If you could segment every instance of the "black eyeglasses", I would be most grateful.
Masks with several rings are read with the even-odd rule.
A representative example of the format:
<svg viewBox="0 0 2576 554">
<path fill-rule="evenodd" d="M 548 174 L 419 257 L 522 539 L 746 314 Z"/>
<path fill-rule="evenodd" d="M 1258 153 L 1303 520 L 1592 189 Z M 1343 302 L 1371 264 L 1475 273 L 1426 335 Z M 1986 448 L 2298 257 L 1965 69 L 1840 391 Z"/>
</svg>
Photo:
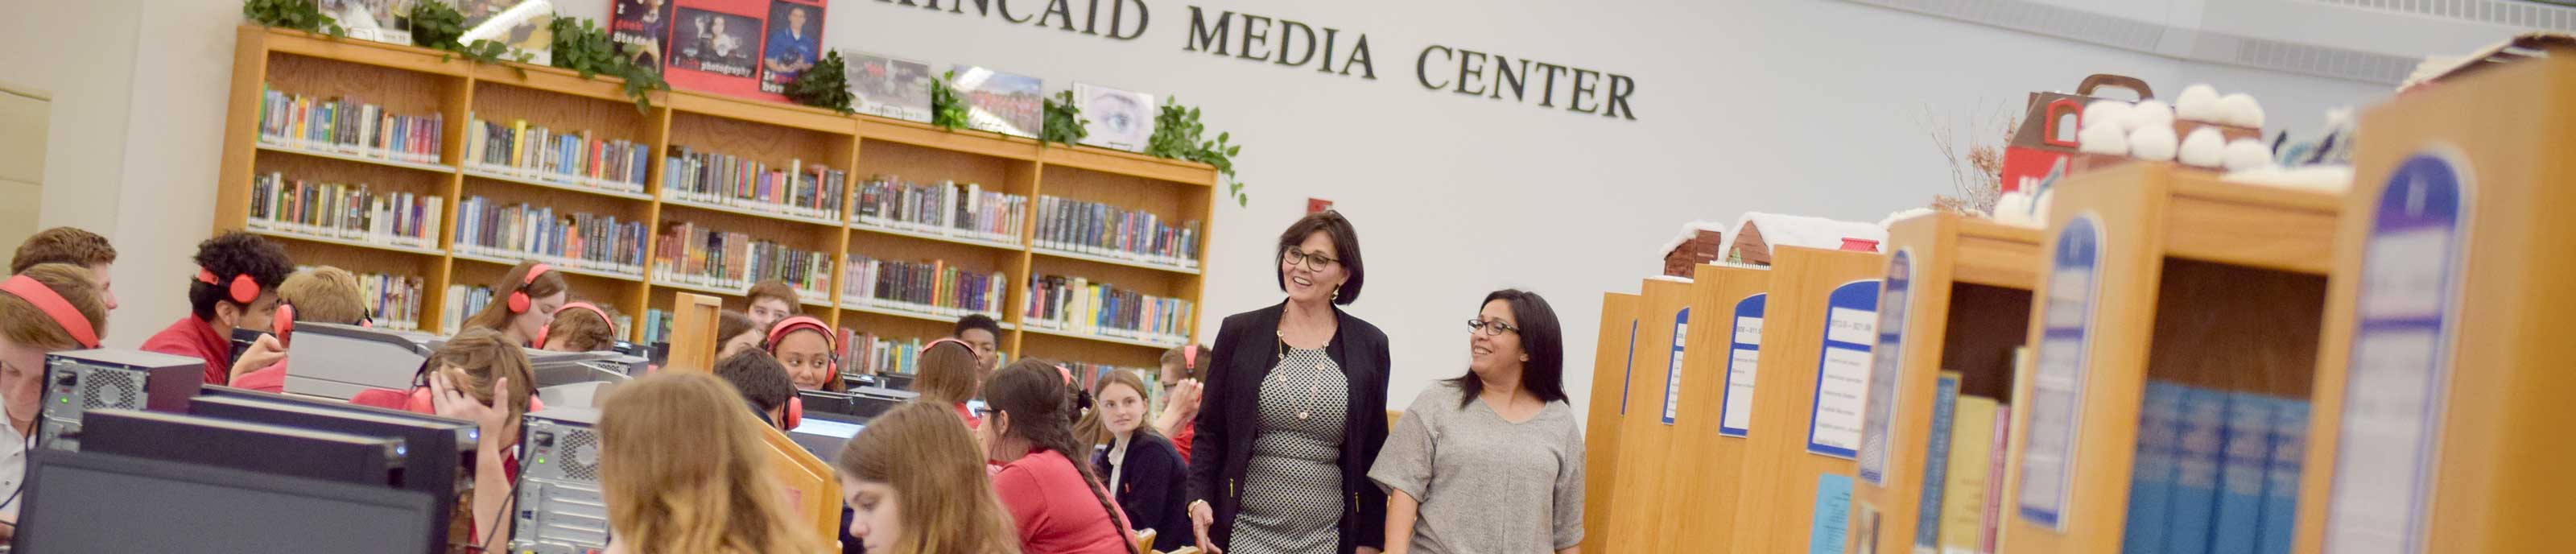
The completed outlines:
<svg viewBox="0 0 2576 554">
<path fill-rule="evenodd" d="M 988 407 L 980 407 L 973 410 L 980 418 L 990 418 L 1002 411 L 1000 410 Z"/>
<path fill-rule="evenodd" d="M 1502 321 L 1496 320 L 1470 319 L 1466 324 L 1473 330 L 1481 331 L 1488 336 L 1499 336 L 1505 332 L 1517 332 L 1518 328 Z"/>
<path fill-rule="evenodd" d="M 1281 258 L 1291 264 L 1302 264 L 1311 270 L 1322 270 L 1338 262 L 1335 258 L 1327 257 L 1319 253 L 1309 253 L 1293 248 L 1283 251 Z"/>
</svg>

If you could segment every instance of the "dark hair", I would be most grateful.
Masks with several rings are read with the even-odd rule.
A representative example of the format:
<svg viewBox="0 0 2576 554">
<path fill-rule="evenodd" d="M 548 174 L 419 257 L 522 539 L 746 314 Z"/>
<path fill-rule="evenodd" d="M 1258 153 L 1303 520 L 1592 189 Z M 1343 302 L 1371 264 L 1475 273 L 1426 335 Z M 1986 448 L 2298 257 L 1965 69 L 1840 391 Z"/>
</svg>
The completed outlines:
<svg viewBox="0 0 2576 554">
<path fill-rule="evenodd" d="M 796 395 L 796 389 L 785 368 L 776 358 L 766 352 L 754 349 L 744 351 L 723 359 L 716 364 L 713 373 L 728 382 L 741 392 L 743 396 L 762 411 L 780 408 Z"/>
<path fill-rule="evenodd" d="M 1036 359 L 1024 359 L 998 371 L 984 387 L 984 396 L 992 409 L 1008 414 L 1011 423 L 1008 434 L 1028 441 L 1039 448 L 1057 451 L 1069 460 L 1088 454 L 1090 450 L 1073 432 L 1073 416 L 1077 410 L 1075 388 L 1066 383 L 1067 379 L 1053 362 Z M 1104 493 L 1104 488 L 1088 463 L 1077 461 L 1071 464 L 1082 477 L 1126 546 L 1125 551 L 1134 552 L 1135 545 L 1123 516 Z M 983 425 L 996 425 L 995 421 L 986 421 Z"/>
<path fill-rule="evenodd" d="M 190 278 L 189 298 L 193 315 L 200 320 L 213 320 L 219 302 L 230 302 L 229 286 L 235 275 L 247 275 L 263 290 L 274 290 L 295 270 L 283 247 L 255 235 L 239 231 L 230 231 L 201 242 L 193 259 L 199 267 L 214 274 L 221 285 L 209 284 Z"/>
<path fill-rule="evenodd" d="M 64 263 L 86 268 L 96 265 L 113 263 L 117 257 L 117 251 L 104 237 L 88 231 L 72 227 L 56 227 L 37 232 L 18 246 L 11 260 L 9 270 L 11 274 L 24 273 L 38 263 Z"/>
<path fill-rule="evenodd" d="M 1334 304 L 1349 305 L 1359 298 L 1364 280 L 1364 266 L 1355 229 L 1348 220 L 1335 211 L 1328 210 L 1306 215 L 1290 225 L 1280 236 L 1273 258 L 1279 288 L 1284 292 L 1286 284 L 1286 270 L 1279 269 L 1281 257 L 1290 249 L 1302 244 L 1309 235 L 1319 232 L 1327 234 L 1340 263 L 1349 275 L 1333 299 Z"/>
<path fill-rule="evenodd" d="M 1559 322 L 1549 304 L 1537 293 L 1515 289 L 1503 289 L 1491 293 L 1478 305 L 1480 311 L 1484 305 L 1497 301 L 1504 301 L 1512 312 L 1523 351 L 1529 355 L 1521 377 L 1522 386 L 1543 402 L 1568 402 L 1563 386 L 1563 352 Z M 1483 388 L 1483 382 L 1471 371 L 1450 381 L 1464 389 L 1460 407 L 1464 409 L 1477 399 Z"/>
<path fill-rule="evenodd" d="M 726 341 L 743 334 L 755 331 L 756 324 L 743 312 L 728 310 L 721 310 L 718 324 L 716 343 L 720 346 Z M 765 334 L 767 329 L 757 329 Z"/>
<path fill-rule="evenodd" d="M 951 335 L 953 337 L 963 339 L 962 334 L 967 331 L 979 329 L 987 331 L 998 342 L 1002 336 L 1001 329 L 996 321 L 991 317 L 981 314 L 970 314 L 959 319 L 956 323 Z"/>
</svg>

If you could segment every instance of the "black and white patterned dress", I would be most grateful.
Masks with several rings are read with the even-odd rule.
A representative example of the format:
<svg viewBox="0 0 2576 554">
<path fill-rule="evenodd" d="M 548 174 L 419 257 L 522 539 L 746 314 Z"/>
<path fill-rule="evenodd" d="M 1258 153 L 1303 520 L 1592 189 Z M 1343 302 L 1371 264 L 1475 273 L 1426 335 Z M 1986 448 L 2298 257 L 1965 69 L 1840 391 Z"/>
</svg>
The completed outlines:
<svg viewBox="0 0 2576 554">
<path fill-rule="evenodd" d="M 1341 474 L 1338 464 L 1347 412 L 1348 386 L 1340 367 L 1321 349 L 1289 349 L 1260 385 L 1260 425 L 1246 473 L 1240 511 L 1236 518 L 1229 553 L 1252 554 L 1330 553 L 1340 539 L 1336 528 L 1343 511 Z"/>
</svg>

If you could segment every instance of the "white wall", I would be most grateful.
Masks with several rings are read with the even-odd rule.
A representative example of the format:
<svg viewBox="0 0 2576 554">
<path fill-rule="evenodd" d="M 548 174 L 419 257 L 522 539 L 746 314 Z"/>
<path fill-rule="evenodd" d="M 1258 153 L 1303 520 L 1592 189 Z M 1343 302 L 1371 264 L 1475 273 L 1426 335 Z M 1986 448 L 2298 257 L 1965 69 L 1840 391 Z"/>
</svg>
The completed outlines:
<svg viewBox="0 0 2576 554">
<path fill-rule="evenodd" d="M 1523 2 L 1508 5 L 1467 1 L 1263 3 L 1246 0 L 1196 0 L 1206 10 L 1240 10 L 1369 34 L 1379 79 L 1368 82 L 1183 51 L 1191 0 L 1153 0 L 1153 26 L 1142 39 L 1123 42 L 867 0 L 837 0 L 828 17 L 827 43 L 947 64 L 966 61 L 1041 76 L 1056 90 L 1077 80 L 1168 94 L 1205 108 L 1207 123 L 1246 144 L 1239 166 L 1254 198 L 1249 208 L 1220 208 L 1203 327 L 1212 331 L 1221 316 L 1274 303 L 1269 244 L 1311 196 L 1331 199 L 1359 225 L 1374 279 L 1353 311 L 1382 327 L 1394 340 L 1396 371 L 1391 399 L 1401 407 L 1427 382 L 1463 373 L 1464 320 L 1491 288 L 1524 287 L 1549 295 L 1567 329 L 1568 394 L 1586 399 L 1601 292 L 1628 291 L 1660 265 L 1656 247 L 1684 220 L 1731 219 L 1742 211 L 1788 212 L 1870 221 L 1949 191 L 1946 163 L 1931 146 L 1924 114 L 1962 120 L 1976 110 L 2019 105 L 2027 91 L 2068 88 L 2089 72 L 2125 72 L 2167 87 L 2202 78 L 2261 95 L 2279 121 L 2317 121 L 2324 106 L 2372 96 L 2377 87 L 2210 67 L 1846 3 L 1792 0 L 1674 3 Z M 128 61 L 113 93 L 132 92 L 114 113 L 57 114 L 56 129 L 117 130 L 121 174 L 89 179 L 117 185 L 112 237 L 124 252 L 114 344 L 132 344 L 184 311 L 177 280 L 208 223 L 238 0 L 171 0 L 118 11 L 121 1 L 49 15 L 129 33 Z M 1634 123 L 1423 89 L 1413 81 L 1414 54 L 1433 43 L 1617 72 L 1637 78 Z M 45 42 L 1 42 L 0 72 L 29 65 Z M 0 26 L 0 42 L 62 30 L 41 17 Z M 606 0 L 566 0 L 561 12 L 605 20 Z"/>
</svg>

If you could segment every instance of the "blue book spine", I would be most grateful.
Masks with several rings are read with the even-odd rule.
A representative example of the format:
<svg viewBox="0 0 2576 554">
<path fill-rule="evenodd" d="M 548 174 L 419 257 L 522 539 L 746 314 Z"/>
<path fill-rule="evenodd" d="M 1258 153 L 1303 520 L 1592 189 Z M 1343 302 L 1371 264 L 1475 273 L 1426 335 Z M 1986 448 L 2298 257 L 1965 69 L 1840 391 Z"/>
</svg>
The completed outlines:
<svg viewBox="0 0 2576 554">
<path fill-rule="evenodd" d="M 1937 549 L 1952 431 L 1956 421 L 1955 408 L 1960 387 L 1960 378 L 1958 374 L 1944 373 L 1937 378 L 1922 479 L 1922 491 L 1917 514 L 1915 544 L 1916 550 Z"/>
<path fill-rule="evenodd" d="M 2174 455 L 2175 472 L 2172 496 L 2168 509 L 2165 552 L 2171 554 L 2206 554 L 2209 550 L 2224 450 L 2227 400 L 2224 392 L 2193 387 L 2185 388 L 2177 424 L 2180 440 Z"/>
<path fill-rule="evenodd" d="M 2289 554 L 2296 534 L 2297 509 L 2309 419 L 2309 406 L 2304 400 L 2276 399 L 2272 415 L 2272 446 L 2265 484 L 2257 551 L 2266 554 Z"/>
<path fill-rule="evenodd" d="M 2170 502 L 2174 475 L 2173 448 L 2179 438 L 2175 423 L 2180 411 L 2182 387 L 2170 383 L 2151 381 L 2146 386 L 2141 407 L 2140 425 L 2122 550 L 2123 554 L 2155 554 L 2163 552 L 2166 527 L 2167 506 Z"/>
<path fill-rule="evenodd" d="M 2273 398 L 2242 391 L 2228 394 L 2219 492 L 2209 550 L 2210 554 L 2252 554 L 2256 553 L 2268 462 L 2272 454 L 2273 432 Z"/>
</svg>

